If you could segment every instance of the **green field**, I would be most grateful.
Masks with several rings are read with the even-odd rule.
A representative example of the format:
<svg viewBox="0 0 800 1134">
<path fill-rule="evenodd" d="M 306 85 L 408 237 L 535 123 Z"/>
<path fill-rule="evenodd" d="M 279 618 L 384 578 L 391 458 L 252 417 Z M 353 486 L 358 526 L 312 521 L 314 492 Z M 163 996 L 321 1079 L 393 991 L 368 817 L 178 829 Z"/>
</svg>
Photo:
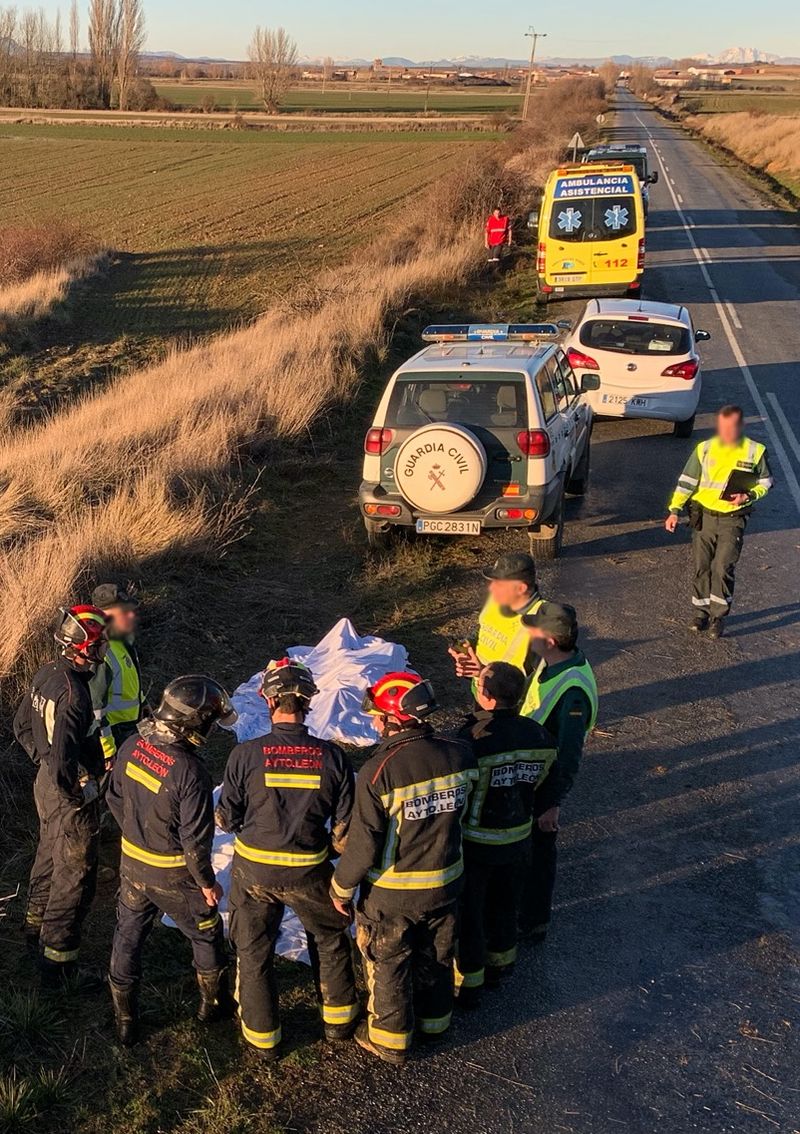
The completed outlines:
<svg viewBox="0 0 800 1134">
<path fill-rule="evenodd" d="M 427 102 L 428 109 L 439 113 L 469 115 L 499 113 L 518 110 L 521 102 L 520 93 L 512 88 L 467 88 L 462 91 L 444 91 L 433 89 L 427 97 L 425 90 L 405 90 L 401 81 L 377 90 L 361 90 L 354 84 L 336 86 L 324 92 L 320 89 L 292 89 L 282 101 L 282 110 L 287 113 L 312 111 L 346 113 L 419 113 L 424 111 Z M 238 82 L 220 83 L 197 81 L 155 81 L 154 85 L 159 95 L 177 107 L 191 109 L 198 107 L 249 110 L 264 109 L 253 86 Z"/>
<path fill-rule="evenodd" d="M 780 92 L 745 90 L 682 92 L 680 99 L 680 108 L 688 113 L 699 114 L 712 114 L 738 112 L 759 112 L 779 115 L 800 113 L 800 84 L 795 91 Z"/>
<path fill-rule="evenodd" d="M 100 290 L 88 296 L 82 310 L 87 321 L 103 326 L 103 334 L 169 340 L 211 332 L 258 313 L 294 281 L 311 281 L 319 267 L 336 263 L 377 234 L 407 200 L 462 161 L 479 144 L 464 134 L 379 133 L 287 133 L 76 126 L 0 126 L 0 225 L 39 223 L 52 218 L 65 218 L 122 257 Z"/>
</svg>

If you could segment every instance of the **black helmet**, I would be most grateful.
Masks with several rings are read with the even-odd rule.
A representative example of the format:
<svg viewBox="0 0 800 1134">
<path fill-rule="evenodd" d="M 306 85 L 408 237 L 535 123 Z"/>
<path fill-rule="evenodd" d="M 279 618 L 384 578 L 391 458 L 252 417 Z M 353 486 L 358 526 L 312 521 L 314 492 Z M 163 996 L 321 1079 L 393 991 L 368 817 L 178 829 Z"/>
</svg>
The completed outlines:
<svg viewBox="0 0 800 1134">
<path fill-rule="evenodd" d="M 261 694 L 267 700 L 290 695 L 294 695 L 309 701 L 319 691 L 314 682 L 312 673 L 305 665 L 288 657 L 280 660 L 270 662 L 262 675 Z"/>
<path fill-rule="evenodd" d="M 228 726 L 235 724 L 238 716 L 225 689 L 215 680 L 203 675 L 187 675 L 175 679 L 164 690 L 160 704 L 153 714 L 155 721 L 168 727 L 171 731 L 196 743 L 203 743 L 216 723 Z"/>
</svg>

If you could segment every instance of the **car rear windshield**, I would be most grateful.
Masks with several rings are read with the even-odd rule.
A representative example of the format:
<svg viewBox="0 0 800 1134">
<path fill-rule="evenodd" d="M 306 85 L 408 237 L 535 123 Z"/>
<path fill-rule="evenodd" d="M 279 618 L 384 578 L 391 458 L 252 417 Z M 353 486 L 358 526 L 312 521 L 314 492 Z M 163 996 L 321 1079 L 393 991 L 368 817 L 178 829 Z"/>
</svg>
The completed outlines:
<svg viewBox="0 0 800 1134">
<path fill-rule="evenodd" d="M 580 340 L 582 345 L 588 348 L 637 355 L 684 355 L 690 352 L 691 343 L 689 330 L 682 325 L 665 324 L 650 320 L 636 321 L 598 318 L 587 321 L 580 329 Z"/>
<path fill-rule="evenodd" d="M 563 241 L 576 242 L 597 241 L 621 238 L 633 234 L 636 230 L 635 198 L 626 196 L 614 197 L 600 197 L 574 198 L 567 201 L 562 200 L 554 202 L 550 225 L 550 237 Z"/>
<path fill-rule="evenodd" d="M 628 152 L 617 151 L 610 153 L 599 153 L 594 155 L 590 154 L 583 160 L 587 163 L 607 163 L 611 161 L 620 161 L 625 164 L 634 166 L 640 181 L 645 181 L 648 175 L 648 168 L 647 155 L 639 152 Z"/>
<path fill-rule="evenodd" d="M 474 379 L 467 378 L 462 374 L 436 374 L 416 373 L 411 377 L 400 377 L 395 384 L 387 415 L 387 426 L 398 428 L 409 427 L 416 428 L 432 422 L 447 422 L 487 428 L 525 428 L 527 424 L 527 405 L 525 385 L 523 377 L 501 373 L 484 373 Z"/>
</svg>

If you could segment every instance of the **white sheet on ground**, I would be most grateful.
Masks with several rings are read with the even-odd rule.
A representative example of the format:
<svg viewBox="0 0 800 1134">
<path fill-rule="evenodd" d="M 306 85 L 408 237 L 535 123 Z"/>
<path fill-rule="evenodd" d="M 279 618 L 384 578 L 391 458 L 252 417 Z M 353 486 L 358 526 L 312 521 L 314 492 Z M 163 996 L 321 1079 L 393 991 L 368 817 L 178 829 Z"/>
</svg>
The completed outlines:
<svg viewBox="0 0 800 1134">
<path fill-rule="evenodd" d="M 360 637 L 348 619 L 341 619 L 316 647 L 294 646 L 287 651 L 288 655 L 308 666 L 320 691 L 314 699 L 307 723 L 312 733 L 322 738 L 359 746 L 373 745 L 377 738 L 368 716 L 360 710 L 364 690 L 385 673 L 406 670 L 409 656 L 403 646 L 375 637 Z M 270 718 L 267 704 L 259 695 L 261 671 L 235 689 L 232 700 L 240 716 L 234 728 L 239 742 L 263 735 L 270 730 Z M 309 963 L 305 934 L 301 924 L 291 910 L 287 909 L 276 948 L 278 954 L 289 959 Z M 233 854 L 233 837 L 218 829 L 214 839 L 213 865 L 217 878 L 225 892 L 220 906 L 227 928 L 227 898 Z"/>
</svg>

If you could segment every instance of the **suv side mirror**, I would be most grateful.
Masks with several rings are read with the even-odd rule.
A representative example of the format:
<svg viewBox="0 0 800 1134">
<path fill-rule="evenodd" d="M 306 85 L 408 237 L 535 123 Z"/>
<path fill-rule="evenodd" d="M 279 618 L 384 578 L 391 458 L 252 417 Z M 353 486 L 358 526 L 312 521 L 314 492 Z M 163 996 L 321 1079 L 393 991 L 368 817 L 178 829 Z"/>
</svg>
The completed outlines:
<svg viewBox="0 0 800 1134">
<path fill-rule="evenodd" d="M 527 229 L 534 229 L 538 227 L 539 221 L 539 209 L 534 209 L 528 214 L 527 225 Z"/>
<path fill-rule="evenodd" d="M 657 184 L 659 180 L 659 172 L 656 170 L 649 174 L 648 180 L 650 184 Z"/>
<path fill-rule="evenodd" d="M 695 330 L 695 342 L 705 342 L 710 341 L 711 335 L 709 331 L 701 329 Z"/>
<path fill-rule="evenodd" d="M 598 390 L 601 384 L 600 376 L 598 374 L 584 373 L 581 379 L 581 393 L 586 393 Z"/>
</svg>

